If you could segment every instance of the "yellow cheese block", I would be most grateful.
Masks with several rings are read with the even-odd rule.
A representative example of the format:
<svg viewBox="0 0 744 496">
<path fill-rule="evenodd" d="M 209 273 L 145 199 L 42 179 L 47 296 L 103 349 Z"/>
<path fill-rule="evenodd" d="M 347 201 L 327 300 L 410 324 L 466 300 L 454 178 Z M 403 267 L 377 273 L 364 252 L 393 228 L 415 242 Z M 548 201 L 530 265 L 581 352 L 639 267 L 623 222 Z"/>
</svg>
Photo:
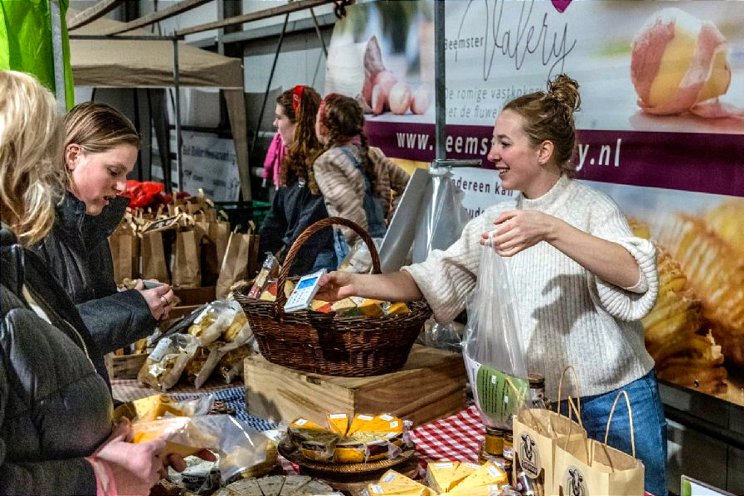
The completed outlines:
<svg viewBox="0 0 744 496">
<path fill-rule="evenodd" d="M 358 432 L 403 433 L 403 421 L 397 417 L 387 414 L 383 414 L 375 416 L 366 414 L 356 414 L 346 434 L 348 437 Z"/>
<path fill-rule="evenodd" d="M 213 448 L 218 441 L 193 425 L 190 417 L 170 417 L 165 419 L 144 422 L 136 422 L 132 424 L 133 433 L 132 438 L 132 443 L 141 443 L 163 438 L 166 442 L 164 454 L 177 454 L 184 457 L 192 455 L 206 448 Z"/>
<path fill-rule="evenodd" d="M 344 298 L 333 303 L 331 307 L 332 311 L 336 312 L 340 316 L 353 316 L 359 314 L 358 309 L 356 303 L 352 299 L 348 298 Z"/>
<path fill-rule="evenodd" d="M 496 465 L 490 462 L 487 462 L 464 479 L 458 484 L 451 491 L 447 493 L 450 496 L 488 496 L 490 492 L 496 490 L 503 485 L 508 484 L 508 479 L 506 473 Z"/>
<path fill-rule="evenodd" d="M 423 485 L 393 470 L 388 470 L 380 479 L 377 483 L 368 485 L 368 491 L 370 495 L 374 494 L 404 496 L 436 496 L 435 492 Z"/>
<path fill-rule="evenodd" d="M 327 415 L 327 422 L 329 427 L 331 431 L 341 436 L 345 436 L 349 427 L 349 415 L 345 413 L 336 413 Z"/>
<path fill-rule="evenodd" d="M 460 462 L 446 461 L 431 462 L 426 467 L 426 484 L 431 488 L 438 493 L 443 493 L 448 491 L 454 487 L 459 482 L 468 475 L 457 478 L 457 469 L 460 465 Z"/>
<path fill-rule="evenodd" d="M 387 303 L 383 305 L 385 315 L 395 315 L 406 314 L 410 312 L 410 310 L 406 303 L 400 302 L 395 303 Z"/>
<path fill-rule="evenodd" d="M 383 302 L 379 300 L 364 298 L 353 296 L 349 298 L 355 303 L 358 308 L 359 312 L 363 315 L 369 317 L 377 317 L 383 315 L 383 311 L 382 306 Z"/>
</svg>

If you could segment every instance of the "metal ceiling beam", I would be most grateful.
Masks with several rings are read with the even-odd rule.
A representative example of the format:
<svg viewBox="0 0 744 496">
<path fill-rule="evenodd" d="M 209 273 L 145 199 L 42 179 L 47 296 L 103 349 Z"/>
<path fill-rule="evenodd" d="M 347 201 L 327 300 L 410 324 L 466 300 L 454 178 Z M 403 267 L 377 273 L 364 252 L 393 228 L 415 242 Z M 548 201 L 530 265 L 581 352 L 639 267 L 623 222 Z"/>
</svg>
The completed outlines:
<svg viewBox="0 0 744 496">
<path fill-rule="evenodd" d="M 279 7 L 275 7 L 246 14 L 229 18 L 219 21 L 207 23 L 176 31 L 176 36 L 183 36 L 225 27 L 268 18 L 319 6 L 326 4 L 333 3 L 333 0 L 298 0 Z"/>
<path fill-rule="evenodd" d="M 121 33 L 152 24 L 192 9 L 213 0 L 184 0 L 166 9 L 148 14 L 132 21 L 126 23 L 120 27 L 114 28 L 100 34 L 111 35 Z"/>
<path fill-rule="evenodd" d="M 68 32 L 83 26 L 105 15 L 121 4 L 123 0 L 102 0 L 94 5 L 78 13 L 72 18 L 68 24 Z"/>
</svg>

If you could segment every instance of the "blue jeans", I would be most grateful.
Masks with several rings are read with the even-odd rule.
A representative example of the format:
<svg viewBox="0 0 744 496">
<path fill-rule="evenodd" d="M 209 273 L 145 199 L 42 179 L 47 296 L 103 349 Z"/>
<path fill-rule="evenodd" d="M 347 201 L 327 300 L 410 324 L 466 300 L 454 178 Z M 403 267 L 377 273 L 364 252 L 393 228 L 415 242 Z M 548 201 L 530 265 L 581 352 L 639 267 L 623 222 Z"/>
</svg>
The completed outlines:
<svg viewBox="0 0 744 496">
<path fill-rule="evenodd" d="M 619 391 L 625 389 L 630 400 L 633 417 L 636 457 L 643 462 L 645 470 L 645 490 L 655 496 L 667 496 L 666 462 L 667 451 L 666 421 L 658 389 L 655 371 L 653 370 L 646 375 L 617 390 L 603 394 L 581 398 L 581 415 L 583 424 L 589 437 L 604 442 L 605 430 L 611 407 Z M 608 444 L 631 455 L 632 451 L 628 412 L 625 400 L 621 397 L 614 412 L 609 432 Z M 561 401 L 561 413 L 566 414 L 566 401 Z"/>
<path fill-rule="evenodd" d="M 334 233 L 334 247 L 337 265 L 340 265 L 349 253 L 350 251 L 350 247 L 345 237 L 341 231 L 335 228 Z"/>
</svg>

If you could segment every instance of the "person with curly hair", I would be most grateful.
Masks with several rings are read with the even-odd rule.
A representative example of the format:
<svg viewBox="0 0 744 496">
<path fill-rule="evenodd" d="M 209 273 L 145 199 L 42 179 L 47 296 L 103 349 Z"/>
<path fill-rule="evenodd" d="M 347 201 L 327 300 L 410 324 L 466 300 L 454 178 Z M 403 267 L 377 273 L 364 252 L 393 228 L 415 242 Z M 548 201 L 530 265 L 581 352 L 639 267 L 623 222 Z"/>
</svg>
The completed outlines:
<svg viewBox="0 0 744 496">
<path fill-rule="evenodd" d="M 313 164 L 314 175 L 330 216 L 340 217 L 353 221 L 368 232 L 372 238 L 384 238 L 389 221 L 410 177 L 406 172 L 386 157 L 379 148 L 369 146 L 363 127 L 365 122 L 363 109 L 355 99 L 332 92 L 325 97 L 319 108 L 315 124 L 316 135 L 323 146 Z M 346 226 L 339 226 L 334 233 L 334 245 L 339 263 L 343 260 L 359 236 Z"/>
<path fill-rule="evenodd" d="M 277 99 L 274 124 L 287 148 L 279 175 L 279 186 L 273 199 L 271 207 L 260 229 L 259 257 L 268 252 L 274 253 L 281 262 L 298 236 L 310 225 L 329 216 L 312 169 L 312 159 L 320 148 L 314 129 L 315 118 L 320 102 L 320 95 L 311 87 L 299 85 L 282 93 Z M 299 252 L 290 271 L 290 275 L 302 275 L 323 268 L 335 270 L 337 263 L 333 247 L 333 230 L 327 227 L 307 240 Z"/>
</svg>

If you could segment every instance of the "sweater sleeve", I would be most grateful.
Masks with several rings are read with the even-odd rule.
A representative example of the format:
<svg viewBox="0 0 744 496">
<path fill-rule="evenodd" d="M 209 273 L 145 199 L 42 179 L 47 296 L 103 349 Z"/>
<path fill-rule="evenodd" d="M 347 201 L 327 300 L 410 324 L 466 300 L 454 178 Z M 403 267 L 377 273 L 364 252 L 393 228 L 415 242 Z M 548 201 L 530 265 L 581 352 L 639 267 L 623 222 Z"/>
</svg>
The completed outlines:
<svg viewBox="0 0 744 496">
<path fill-rule="evenodd" d="M 424 262 L 401 268 L 412 276 L 424 297 L 432 308 L 436 321 L 444 323 L 452 321 L 465 307 L 468 298 L 475 287 L 482 248 L 479 242 L 481 234 L 484 230 L 484 214 L 472 220 L 466 225 L 460 238 L 445 251 L 433 250 Z"/>
<path fill-rule="evenodd" d="M 615 318 L 626 321 L 638 320 L 647 314 L 655 304 L 659 288 L 656 261 L 656 253 L 654 245 L 650 241 L 633 236 L 625 216 L 608 196 L 603 202 L 596 202 L 594 208 L 597 213 L 592 224 L 592 234 L 618 244 L 627 250 L 636 261 L 640 272 L 639 280 L 632 287 L 624 288 L 608 283 L 597 277 L 593 276 L 596 293 L 603 308 Z"/>
<path fill-rule="evenodd" d="M 102 298 L 91 300 L 76 305 L 77 310 L 100 351 L 105 354 L 132 343 L 151 334 L 157 323 L 152 315 L 145 299 L 137 290 L 127 290 Z"/>
</svg>

